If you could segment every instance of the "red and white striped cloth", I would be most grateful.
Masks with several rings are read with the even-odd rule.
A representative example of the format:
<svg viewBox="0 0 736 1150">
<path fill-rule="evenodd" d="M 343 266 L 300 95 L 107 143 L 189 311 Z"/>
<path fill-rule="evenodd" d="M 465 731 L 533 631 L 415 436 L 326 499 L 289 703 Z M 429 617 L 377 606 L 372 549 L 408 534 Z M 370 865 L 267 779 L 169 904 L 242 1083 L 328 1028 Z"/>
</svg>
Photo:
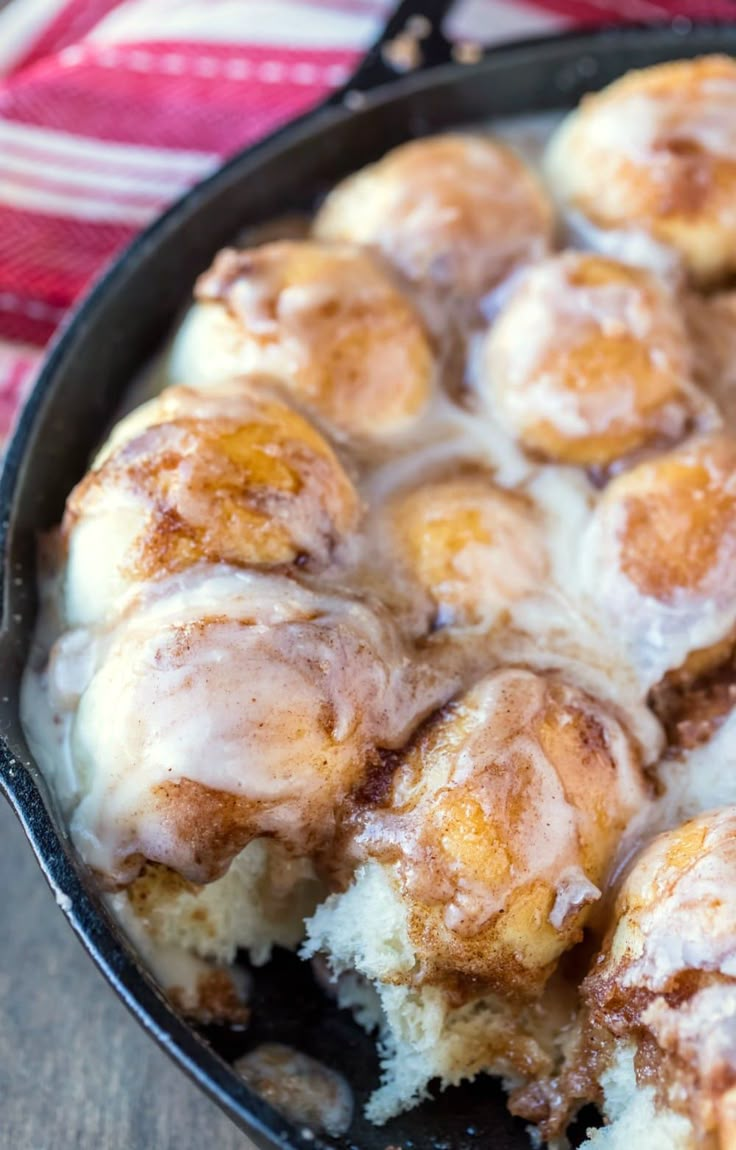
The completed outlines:
<svg viewBox="0 0 736 1150">
<path fill-rule="evenodd" d="M 169 202 L 216 167 L 225 157 L 314 105 L 345 80 L 393 7 L 390 0 L 12 0 L 0 9 L 0 441 L 7 432 L 55 326 L 103 265 Z M 655 21 L 678 16 L 695 19 L 735 19 L 736 5 L 730 0 L 459 0 L 447 23 L 451 37 L 492 43 L 627 20 Z"/>
</svg>

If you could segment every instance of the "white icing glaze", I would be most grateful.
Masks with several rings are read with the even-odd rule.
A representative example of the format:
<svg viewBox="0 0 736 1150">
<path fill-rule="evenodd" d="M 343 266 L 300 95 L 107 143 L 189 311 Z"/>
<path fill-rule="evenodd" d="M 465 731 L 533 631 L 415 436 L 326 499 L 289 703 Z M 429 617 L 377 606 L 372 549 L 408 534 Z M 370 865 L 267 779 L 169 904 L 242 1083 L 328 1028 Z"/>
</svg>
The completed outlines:
<svg viewBox="0 0 736 1150">
<path fill-rule="evenodd" d="M 199 368 L 197 356 L 208 345 L 207 331 L 212 325 L 225 345 L 230 375 L 262 374 L 270 376 L 342 438 L 365 440 L 390 438 L 410 428 L 435 389 L 435 362 L 419 314 L 377 257 L 357 245 L 285 241 L 266 244 L 244 252 L 226 248 L 217 255 L 211 268 L 198 279 L 194 295 L 202 307 L 216 309 L 222 316 L 204 321 L 205 339 L 188 340 L 185 369 L 191 371 L 198 387 L 211 378 L 209 365 Z"/>
<path fill-rule="evenodd" d="M 172 342 L 170 353 L 164 358 L 163 373 L 164 386 L 181 385 L 197 387 L 218 386 L 223 380 L 236 379 L 243 373 L 240 333 L 236 321 L 227 311 L 210 303 L 196 303 L 186 312 Z"/>
<path fill-rule="evenodd" d="M 564 213 L 565 225 L 572 247 L 591 250 L 613 259 L 617 259 L 627 264 L 648 269 L 660 275 L 665 283 L 677 286 L 682 278 L 681 262 L 676 253 L 665 245 L 656 241 L 643 227 L 617 228 L 604 228 L 596 226 L 579 212 L 570 209 Z"/>
<path fill-rule="evenodd" d="M 180 784 L 185 781 L 248 801 L 253 811 L 244 817 L 253 834 L 260 830 L 300 846 L 328 833 L 335 805 L 360 776 L 373 745 L 400 746 L 418 720 L 453 689 L 452 681 L 411 664 L 388 617 L 345 597 L 314 594 L 283 577 L 206 567 L 160 585 L 146 603 L 109 632 L 70 633 L 52 650 L 48 691 L 53 704 L 80 699 L 69 737 L 81 799 L 72 816 L 72 830 L 85 860 L 107 874 L 124 875 L 128 858 L 137 853 L 174 866 L 196 879 L 211 877 L 223 864 L 192 844 L 198 805 L 183 798 L 184 809 L 177 815 Z"/>
<path fill-rule="evenodd" d="M 731 711 L 725 721 L 705 744 L 688 751 L 681 751 L 677 757 L 665 758 L 657 767 L 658 778 L 665 791 L 655 808 L 654 824 L 656 829 L 666 829 L 677 826 L 685 820 L 717 807 L 731 805 L 736 806 L 736 711 Z"/>
<path fill-rule="evenodd" d="M 395 778 L 391 806 L 359 817 L 356 852 L 380 855 L 401 846 L 401 877 L 407 891 L 428 903 L 444 903 L 444 923 L 449 931 L 471 936 L 502 911 L 511 911 L 515 897 L 533 882 L 547 883 L 555 895 L 548 920 L 557 930 L 576 922 L 582 909 L 601 895 L 590 873 L 602 880 L 616 851 L 617 835 L 610 832 L 648 804 L 638 761 L 621 727 L 589 698 L 568 686 L 551 688 L 548 680 L 521 670 L 501 670 L 483 679 L 421 740 Z M 462 826 L 469 807 L 483 812 L 483 846 L 477 821 Z M 596 797 L 605 778 L 608 813 L 602 818 Z M 593 863 L 591 845 L 598 851 L 607 835 L 610 842 Z M 586 784 L 579 788 L 579 773 L 586 774 Z M 594 748 L 588 743 L 593 730 L 597 741 Z M 547 723 L 561 734 L 549 735 Z"/>
<path fill-rule="evenodd" d="M 652 369 L 671 377 L 673 394 L 680 391 L 679 403 L 674 398 L 660 413 L 661 434 L 670 439 L 682 434 L 689 412 L 684 402 L 690 365 L 684 330 L 672 298 L 655 282 L 640 284 L 612 282 L 581 286 L 573 281 L 579 259 L 573 253 L 540 263 L 523 277 L 490 333 L 486 350 L 490 389 L 487 399 L 513 431 L 544 420 L 568 438 L 607 433 L 617 422 L 631 423 L 637 416 L 638 380 L 621 374 L 621 370 L 597 378 L 596 386 L 582 390 L 567 386 L 544 363 L 550 352 L 562 355 L 590 339 L 598 338 L 604 351 L 608 337 L 630 336 L 646 350 Z"/>
<path fill-rule="evenodd" d="M 731 1077 L 736 1069 L 736 984 L 719 983 L 700 990 L 686 1002 L 675 1007 L 669 1007 L 664 999 L 657 999 L 643 1012 L 642 1021 L 653 1033 L 662 1049 L 670 1050 L 680 1058 L 695 1066 L 702 1086 L 708 1087 L 713 1083 L 718 1094 L 721 1088 L 717 1078 Z"/>
<path fill-rule="evenodd" d="M 609 960 L 623 986 L 643 986 L 661 994 L 676 974 L 689 970 L 719 973 L 736 979 L 736 808 L 732 807 L 708 814 L 653 841 L 628 876 L 618 901 L 624 912 L 614 935 Z"/>
<path fill-rule="evenodd" d="M 593 609 L 598 613 L 613 642 L 619 642 L 623 660 L 633 667 L 644 691 L 657 683 L 668 669 L 679 667 L 690 652 L 706 649 L 727 635 L 736 622 L 736 531 L 727 527 L 719 538 L 715 559 L 697 587 L 676 587 L 666 599 L 649 594 L 634 582 L 625 567 L 625 531 L 630 513 L 626 496 L 620 499 L 604 498 L 580 539 L 580 564 L 581 586 Z M 736 491 L 736 471 L 713 477 L 723 493 Z M 673 522 L 672 547 L 684 554 L 691 545 L 690 540 L 676 536 L 677 525 Z M 646 494 L 649 501 L 657 500 L 657 488 Z"/>
<path fill-rule="evenodd" d="M 668 92 L 661 89 L 656 94 L 641 92 L 619 93 L 616 100 L 601 100 L 596 104 L 595 127 L 597 145 L 629 159 L 641 167 L 652 167 L 669 159 L 662 149 L 663 142 L 674 140 L 694 142 L 704 151 L 730 161 L 736 153 L 736 122 L 733 111 L 736 101 L 736 80 L 722 77 L 705 81 L 700 85 L 699 98 L 691 92 L 683 100 L 681 89 L 675 84 Z"/>
<path fill-rule="evenodd" d="M 657 68 L 629 74 L 601 92 L 589 95 L 555 132 L 545 158 L 545 175 L 564 212 L 570 213 L 573 232 L 581 242 L 675 278 L 685 274 L 704 284 L 724 279 L 733 269 L 736 217 L 731 184 L 736 145 L 733 110 L 736 99 L 736 69 L 726 56 L 666 63 Z M 580 228 L 582 213 L 595 225 Z"/>
<path fill-rule="evenodd" d="M 62 531 L 68 554 L 64 582 L 64 613 L 68 626 L 85 626 L 110 620 L 140 595 L 142 584 L 203 560 L 270 566 L 293 561 L 298 554 L 324 564 L 343 537 L 358 521 L 360 506 L 356 492 L 329 444 L 301 416 L 274 397 L 265 384 L 258 391 L 243 384 L 201 393 L 188 388 L 171 388 L 131 413 L 118 424 L 94 461 L 92 472 L 70 493 Z"/>
<path fill-rule="evenodd" d="M 729 291 L 706 297 L 689 294 L 684 301 L 685 312 L 696 352 L 695 364 L 698 384 L 715 402 L 728 430 L 732 434 L 736 433 L 736 293 Z"/>
<path fill-rule="evenodd" d="M 330 193 L 315 219 L 315 235 L 328 239 L 345 239 L 378 246 L 408 279 L 451 289 L 459 301 L 470 301 L 482 295 L 517 265 L 538 259 L 549 250 L 553 230 L 551 208 L 540 182 L 520 164 L 514 152 L 475 131 L 412 141 L 392 151 L 381 160 L 348 178 Z"/>
</svg>

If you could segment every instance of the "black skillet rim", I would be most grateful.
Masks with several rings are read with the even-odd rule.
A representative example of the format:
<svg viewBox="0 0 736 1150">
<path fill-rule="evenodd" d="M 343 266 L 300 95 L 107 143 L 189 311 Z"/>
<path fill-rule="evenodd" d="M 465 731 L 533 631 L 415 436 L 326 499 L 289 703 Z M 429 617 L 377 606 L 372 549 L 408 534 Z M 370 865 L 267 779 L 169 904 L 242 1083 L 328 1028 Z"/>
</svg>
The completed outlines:
<svg viewBox="0 0 736 1150">
<path fill-rule="evenodd" d="M 47 789 L 34 764 L 17 756 L 4 736 L 0 741 L 0 787 L 18 816 L 56 900 L 82 944 L 133 1015 L 166 1052 L 198 1083 L 263 1150 L 314 1150 L 315 1143 L 252 1092 L 198 1034 L 175 1014 L 149 977 L 98 899 L 74 852 Z M 195 208 L 205 211 L 210 193 L 246 170 L 270 151 L 325 132 L 344 117 L 361 116 L 344 105 L 345 92 L 237 156 L 180 200 L 140 235 L 96 282 L 54 341 L 8 447 L 0 477 L 0 554 L 3 559 L 0 604 L 0 661 L 4 654 L 12 594 L 8 552 L 15 492 L 39 416 L 61 366 L 68 358 L 83 355 L 85 333 L 109 295 L 121 288 L 130 269 L 146 262 L 161 238 L 176 230 Z M 580 57 L 595 57 L 643 45 L 671 58 L 721 50 L 736 52 L 736 26 L 678 22 L 671 25 L 617 27 L 513 43 L 491 50 L 477 65 L 446 63 L 361 94 L 361 110 L 390 104 L 433 88 L 460 82 L 468 75 L 493 74 L 494 61 L 518 61 L 518 67 L 531 66 L 565 50 L 570 62 Z M 16 709 L 0 701 L 0 733 L 19 725 Z"/>
</svg>

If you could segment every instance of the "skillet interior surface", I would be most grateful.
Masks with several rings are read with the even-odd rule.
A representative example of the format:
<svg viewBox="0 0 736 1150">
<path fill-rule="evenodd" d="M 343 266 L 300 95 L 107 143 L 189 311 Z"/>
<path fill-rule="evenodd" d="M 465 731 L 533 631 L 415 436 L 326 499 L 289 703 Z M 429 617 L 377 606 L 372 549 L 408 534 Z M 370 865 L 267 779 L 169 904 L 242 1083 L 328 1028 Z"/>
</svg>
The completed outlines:
<svg viewBox="0 0 736 1150">
<path fill-rule="evenodd" d="M 16 810 L 59 903 L 84 945 L 141 1023 L 261 1147 L 401 1150 L 521 1150 L 530 1144 L 522 1124 L 508 1117 L 499 1087 L 488 1079 L 454 1090 L 379 1129 L 366 1124 L 360 1111 L 379 1074 L 374 1042 L 317 990 L 308 967 L 285 953 L 255 976 L 252 1025 L 240 1034 L 217 1028 L 198 1033 L 180 1020 L 162 998 L 111 921 L 70 844 L 55 803 L 30 756 L 18 718 L 18 689 L 35 615 L 35 536 L 59 520 L 66 495 L 85 470 L 91 453 L 134 374 L 150 356 L 188 296 L 193 281 L 218 249 L 241 229 L 290 210 L 308 208 L 332 183 L 410 137 L 488 118 L 571 106 L 589 89 L 601 87 L 625 71 L 675 57 L 736 50 L 736 27 L 675 27 L 608 31 L 498 49 L 473 66 L 449 65 L 411 76 L 367 95 L 357 112 L 334 102 L 234 160 L 181 201 L 133 244 L 91 293 L 54 346 L 8 450 L 0 486 L 0 552 L 3 556 L 0 643 L 0 782 Z M 265 1039 L 285 1042 L 342 1071 L 353 1089 L 356 1103 L 354 1124 L 344 1137 L 315 1136 L 292 1127 L 248 1089 L 227 1063 Z"/>
</svg>

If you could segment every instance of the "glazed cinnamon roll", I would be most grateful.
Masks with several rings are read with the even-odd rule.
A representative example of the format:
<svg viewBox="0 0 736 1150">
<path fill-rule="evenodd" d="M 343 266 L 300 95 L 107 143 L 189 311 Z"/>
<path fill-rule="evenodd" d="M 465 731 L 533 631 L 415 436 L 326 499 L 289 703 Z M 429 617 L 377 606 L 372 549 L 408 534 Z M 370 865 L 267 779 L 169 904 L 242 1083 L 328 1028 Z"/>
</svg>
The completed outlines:
<svg viewBox="0 0 736 1150">
<path fill-rule="evenodd" d="M 366 251 L 352 245 L 294 241 L 278 241 L 244 251 L 226 249 L 218 254 L 211 268 L 199 278 L 195 291 L 196 303 L 173 345 L 170 370 L 175 381 L 205 387 L 249 373 L 265 373 L 278 380 L 294 401 L 320 419 L 329 429 L 349 438 L 384 440 L 410 428 L 427 404 L 434 386 L 434 355 L 419 315 L 378 260 Z"/>
<path fill-rule="evenodd" d="M 546 576 L 546 558 L 541 526 L 534 509 L 524 497 L 496 486 L 488 475 L 481 472 L 428 481 L 393 498 L 386 512 L 391 546 L 408 578 L 428 596 L 435 625 L 493 623 L 514 600 L 539 587 Z"/>
<path fill-rule="evenodd" d="M 184 388 L 169 389 L 119 423 L 93 468 L 69 496 L 61 531 L 66 554 L 65 611 L 70 625 L 102 621 L 119 611 L 141 584 L 183 571 L 196 564 L 222 562 L 246 566 L 273 566 L 305 561 L 318 565 L 326 563 L 342 538 L 356 526 L 361 511 L 357 492 L 334 451 L 320 433 L 303 417 L 256 383 L 249 391 L 244 385 L 203 393 Z"/>
<path fill-rule="evenodd" d="M 375 246 L 408 280 L 453 293 L 459 302 L 474 303 L 517 267 L 548 252 L 553 239 L 554 219 L 551 203 L 536 176 L 513 151 L 500 141 L 478 135 L 447 134 L 404 144 L 342 182 L 329 195 L 314 221 L 314 233 L 319 239 L 351 241 Z"/>
<path fill-rule="evenodd" d="M 694 439 L 676 450 L 651 459 L 616 477 L 606 488 L 583 542 L 582 559 L 583 581 L 597 610 L 628 652 L 644 683 L 652 686 L 667 671 L 681 666 L 690 656 L 703 665 L 704 653 L 712 648 L 724 656 L 728 649 L 721 646 L 736 622 L 736 445 L 730 437 L 719 435 Z"/>
<path fill-rule="evenodd" d="M 323 951 L 336 971 L 355 969 L 374 984 L 385 1011 L 386 1085 L 372 1104 L 372 1113 L 386 1116 L 409 1105 L 433 1076 L 456 1082 L 483 1069 L 526 1076 L 552 1056 L 528 1028 L 538 1011 L 525 1015 L 521 1004 L 538 1001 L 562 954 L 579 940 L 592 907 L 598 902 L 627 823 L 649 800 L 637 753 L 615 716 L 585 693 L 556 680 L 522 670 L 505 669 L 486 677 L 428 724 L 385 779 L 358 793 L 343 825 L 342 853 L 359 867 L 345 893 L 330 897 L 307 925 L 307 952 Z M 438 1015 L 437 1047 L 433 1065 L 427 1051 L 414 1050 L 401 1014 L 409 1001 L 419 1035 L 422 1010 Z M 391 1082 L 403 1058 L 425 1068 L 410 1088 Z M 456 1027 L 461 1017 L 469 1038 L 464 1053 L 457 1045 Z M 384 925 L 379 939 L 371 925 L 379 919 Z M 482 1032 L 474 1033 L 472 1003 Z"/>
<path fill-rule="evenodd" d="M 679 265 L 696 284 L 712 284 L 736 271 L 736 220 L 732 208 L 736 187 L 736 64 L 727 56 L 710 56 L 698 59 L 674 61 L 627 74 L 600 92 L 584 97 L 577 110 L 567 117 L 549 145 L 545 167 L 551 190 L 588 243 L 632 260 L 658 266 Z"/>
<path fill-rule="evenodd" d="M 74 715 L 68 750 L 78 786 L 70 797 L 73 830 L 86 861 L 112 882 L 130 881 L 145 860 L 164 864 L 196 883 L 216 879 L 252 839 L 268 834 L 299 856 L 314 852 L 330 840 L 338 806 L 376 760 L 378 749 L 402 746 L 415 726 L 453 688 L 418 665 L 412 665 L 388 614 L 343 595 L 312 592 L 286 577 L 219 566 L 199 568 L 161 583 L 147 601 L 108 633 L 69 632 L 51 651 L 49 689 L 59 712 Z"/>
<path fill-rule="evenodd" d="M 617 1136 L 625 1137 L 629 1145 L 680 1150 L 728 1150 L 736 1137 L 736 1048 L 734 1042 L 736 994 L 736 808 L 728 807 L 702 816 L 654 840 L 632 867 L 617 899 L 610 933 L 582 989 L 588 1016 L 577 1056 L 601 1093 L 602 1109 L 611 1126 L 584 1146 L 615 1145 Z"/>
<path fill-rule="evenodd" d="M 685 328 L 671 292 L 649 272 L 589 253 L 568 252 L 534 266 L 515 290 L 490 329 L 483 349 L 480 388 L 490 411 L 527 450 L 540 458 L 572 464 L 605 466 L 645 446 L 663 446 L 681 438 L 694 423 L 717 420 L 713 407 L 692 383 L 692 356 Z"/>
</svg>

